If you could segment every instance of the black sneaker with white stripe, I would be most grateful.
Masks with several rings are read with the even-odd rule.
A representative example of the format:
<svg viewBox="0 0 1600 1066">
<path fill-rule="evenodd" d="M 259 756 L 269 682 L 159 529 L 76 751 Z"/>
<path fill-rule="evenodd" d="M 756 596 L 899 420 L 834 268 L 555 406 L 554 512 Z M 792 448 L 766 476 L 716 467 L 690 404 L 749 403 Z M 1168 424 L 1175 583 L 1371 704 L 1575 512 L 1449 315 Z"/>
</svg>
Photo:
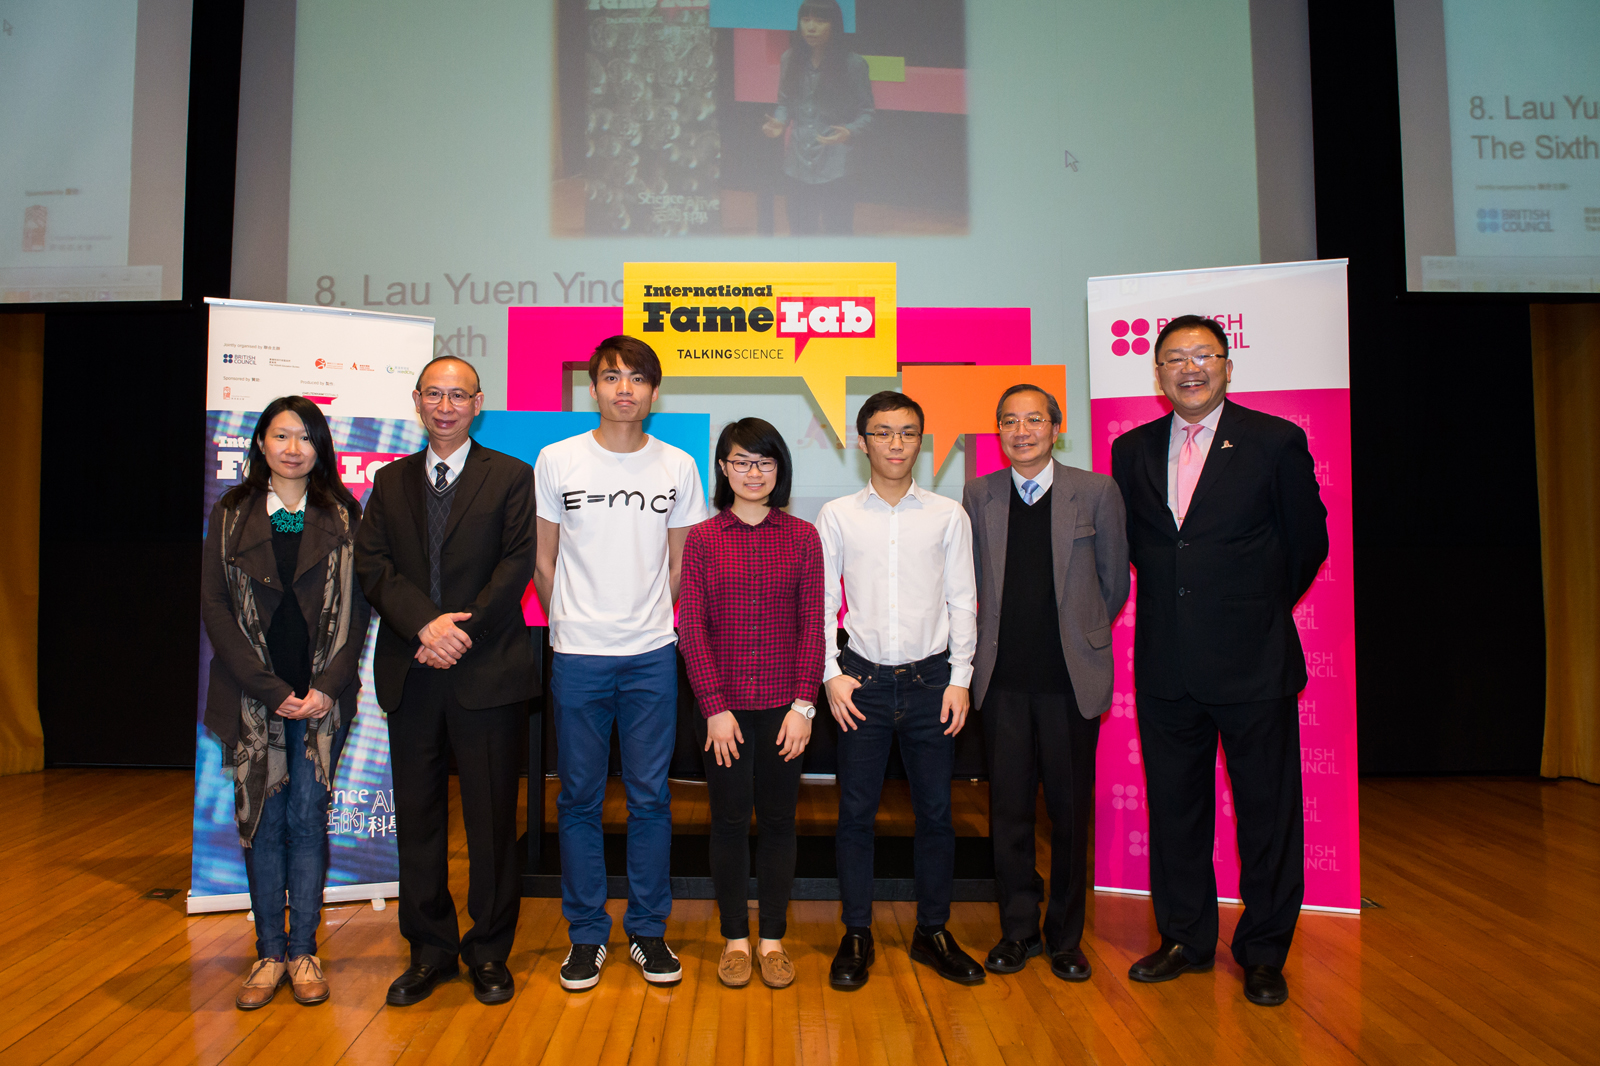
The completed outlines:
<svg viewBox="0 0 1600 1066">
<path fill-rule="evenodd" d="M 655 936 L 639 936 L 630 934 L 630 957 L 639 964 L 646 980 L 652 983 L 663 984 L 675 983 L 682 978 L 682 970 L 678 958 L 666 944 L 663 937 Z"/>
<path fill-rule="evenodd" d="M 597 984 L 607 952 L 605 945 L 585 944 L 573 944 L 560 971 L 560 983 L 563 988 L 570 991 L 586 990 Z"/>
</svg>

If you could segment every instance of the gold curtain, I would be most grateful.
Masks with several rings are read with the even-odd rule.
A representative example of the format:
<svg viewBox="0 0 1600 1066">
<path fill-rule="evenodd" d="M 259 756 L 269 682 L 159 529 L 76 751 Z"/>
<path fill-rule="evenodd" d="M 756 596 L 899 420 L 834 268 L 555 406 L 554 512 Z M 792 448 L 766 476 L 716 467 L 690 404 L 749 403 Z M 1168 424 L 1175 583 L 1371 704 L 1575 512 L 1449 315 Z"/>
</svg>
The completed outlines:
<svg viewBox="0 0 1600 1066">
<path fill-rule="evenodd" d="M 1547 777 L 1576 777 L 1600 784 L 1600 377 L 1600 304 L 1533 305 L 1530 310 L 1534 376 L 1535 424 L 1540 507 L 1547 658 L 1546 719 L 1541 774 Z"/>
<path fill-rule="evenodd" d="M 6 506 L 0 509 L 0 614 L 6 621 L 0 628 L 0 775 L 37 771 L 44 766 L 44 744 L 38 705 L 39 506 L 42 417 L 44 315 L 0 314 L 0 367 L 15 397 L 8 414 L 14 419 L 7 475 L 13 487 Z"/>
</svg>

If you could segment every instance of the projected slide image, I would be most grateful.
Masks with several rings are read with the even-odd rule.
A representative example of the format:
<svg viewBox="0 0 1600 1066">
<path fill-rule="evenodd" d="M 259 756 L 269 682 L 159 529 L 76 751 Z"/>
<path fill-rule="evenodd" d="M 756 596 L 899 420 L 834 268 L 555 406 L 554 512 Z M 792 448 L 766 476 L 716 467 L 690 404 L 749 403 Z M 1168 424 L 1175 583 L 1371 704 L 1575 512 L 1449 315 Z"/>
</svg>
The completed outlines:
<svg viewBox="0 0 1600 1066">
<path fill-rule="evenodd" d="M 557 177 L 551 187 L 552 234 L 567 237 L 602 236 L 965 234 L 968 229 L 965 0 L 617 0 L 559 0 L 556 9 L 558 115 L 553 132 Z"/>
<path fill-rule="evenodd" d="M 49 5 L 0 3 L 0 98 L 9 102 L 0 111 L 0 143 L 7 145 L 0 168 L 0 267 L 49 267 L 126 264 L 128 239 L 136 0 L 90 4 L 59 3 Z M 71 140 L 58 136 L 63 128 L 75 131 Z"/>
</svg>

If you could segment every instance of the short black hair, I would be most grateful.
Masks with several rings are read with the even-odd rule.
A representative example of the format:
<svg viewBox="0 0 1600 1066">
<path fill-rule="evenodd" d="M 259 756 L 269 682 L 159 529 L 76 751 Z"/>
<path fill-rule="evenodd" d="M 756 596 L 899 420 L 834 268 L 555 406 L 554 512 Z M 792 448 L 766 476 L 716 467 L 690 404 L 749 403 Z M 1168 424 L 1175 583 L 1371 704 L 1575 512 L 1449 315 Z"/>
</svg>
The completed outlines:
<svg viewBox="0 0 1600 1066">
<path fill-rule="evenodd" d="M 428 370 L 434 365 L 446 361 L 459 363 L 468 368 L 474 374 L 474 395 L 481 391 L 481 382 L 477 368 L 468 360 L 462 357 L 454 355 L 441 355 L 429 360 L 419 372 L 416 379 L 417 383 L 416 388 L 420 391 L 422 379 Z"/>
<path fill-rule="evenodd" d="M 1047 391 L 1040 387 L 1029 383 L 1018 383 L 1005 390 L 997 403 L 996 412 L 996 423 L 999 423 L 1002 411 L 1006 400 L 1015 394 L 1029 391 L 1038 393 L 1045 397 L 1047 411 L 1053 425 L 1059 427 L 1062 422 L 1062 413 L 1056 398 Z"/>
<path fill-rule="evenodd" d="M 589 360 L 588 371 L 592 384 L 597 384 L 599 370 L 603 367 L 612 368 L 625 367 L 644 376 L 651 389 L 659 387 L 663 375 L 658 356 L 647 342 L 628 335 L 616 335 L 602 340 L 596 347 Z"/>
<path fill-rule="evenodd" d="M 914 412 L 917 418 L 919 431 L 924 428 L 925 420 L 922 407 L 915 401 L 899 391 L 885 390 L 874 394 L 867 399 L 859 410 L 856 420 L 857 435 L 865 436 L 871 416 L 887 410 L 908 409 Z"/>
<path fill-rule="evenodd" d="M 725 510 L 733 505 L 735 498 L 730 482 L 720 465 L 737 448 L 755 455 L 773 459 L 776 465 L 774 486 L 766 501 L 770 508 L 783 508 L 789 505 L 792 479 L 792 462 L 785 440 L 776 428 L 761 418 L 750 417 L 726 424 L 720 435 L 717 444 L 713 504 L 718 511 Z"/>
<path fill-rule="evenodd" d="M 1159 332 L 1152 350 L 1153 359 L 1159 360 L 1159 353 L 1166 338 L 1174 331 L 1187 328 L 1205 328 L 1212 332 L 1223 349 L 1224 358 L 1228 357 L 1229 347 L 1226 332 L 1222 325 L 1210 317 L 1189 314 L 1177 317 L 1168 322 Z"/>
</svg>

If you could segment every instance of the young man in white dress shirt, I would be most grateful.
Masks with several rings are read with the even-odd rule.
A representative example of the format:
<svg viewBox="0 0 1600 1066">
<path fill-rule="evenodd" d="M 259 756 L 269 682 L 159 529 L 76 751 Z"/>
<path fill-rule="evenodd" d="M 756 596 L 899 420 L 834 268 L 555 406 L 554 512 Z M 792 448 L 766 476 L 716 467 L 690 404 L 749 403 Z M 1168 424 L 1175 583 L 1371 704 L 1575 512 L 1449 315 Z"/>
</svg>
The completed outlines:
<svg viewBox="0 0 1600 1066">
<path fill-rule="evenodd" d="M 898 736 L 915 814 L 914 864 L 918 914 L 910 955 L 952 981 L 970 985 L 984 980 L 983 967 L 962 951 L 946 928 L 952 891 L 955 837 L 949 804 L 955 736 L 966 723 L 976 635 L 976 598 L 969 517 L 957 502 L 917 486 L 912 478 L 924 423 L 921 407 L 902 393 L 885 391 L 869 397 L 857 415 L 858 445 L 869 457 L 872 478 L 864 490 L 826 503 L 816 521 L 823 548 L 826 624 L 831 628 L 841 605 L 841 581 L 848 608 L 844 623 L 850 645 L 841 651 L 828 641 L 824 677 L 831 710 L 839 726 L 837 863 L 845 933 L 829 973 L 833 987 L 849 990 L 865 984 L 875 955 L 872 931 L 874 824 L 892 741 Z"/>
</svg>

